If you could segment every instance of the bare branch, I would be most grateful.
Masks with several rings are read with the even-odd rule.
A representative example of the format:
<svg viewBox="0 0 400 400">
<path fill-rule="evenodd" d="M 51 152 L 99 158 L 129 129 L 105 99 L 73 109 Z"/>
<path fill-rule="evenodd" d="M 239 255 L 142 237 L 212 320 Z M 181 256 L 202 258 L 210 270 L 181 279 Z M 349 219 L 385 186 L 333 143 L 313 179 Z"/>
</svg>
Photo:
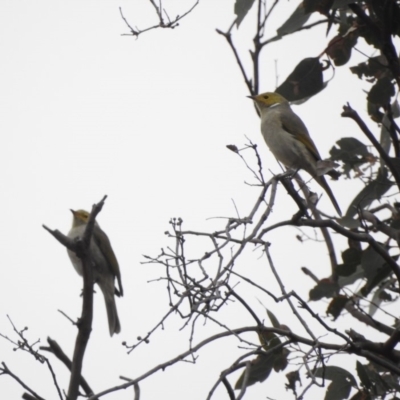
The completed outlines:
<svg viewBox="0 0 400 400">
<path fill-rule="evenodd" d="M 0 368 L 0 374 L 6 374 L 10 376 L 16 381 L 26 390 L 34 396 L 35 400 L 44 400 L 44 398 L 40 396 L 23 382 L 18 376 L 11 372 L 11 371 L 4 362 L 1 362 L 2 368 Z"/>
<path fill-rule="evenodd" d="M 162 28 L 173 29 L 179 26 L 179 21 L 186 17 L 190 13 L 194 10 L 194 8 L 198 5 L 200 0 L 196 0 L 192 7 L 191 7 L 185 12 L 181 15 L 177 15 L 173 20 L 170 19 L 165 9 L 161 8 L 161 1 L 160 6 L 156 5 L 154 0 L 149 0 L 151 4 L 155 9 L 158 19 L 158 23 L 145 29 L 133 28 L 129 23 L 123 14 L 121 6 L 119 9 L 121 17 L 129 29 L 131 34 L 122 34 L 122 36 L 132 36 L 139 37 L 139 35 L 154 29 Z"/>
</svg>

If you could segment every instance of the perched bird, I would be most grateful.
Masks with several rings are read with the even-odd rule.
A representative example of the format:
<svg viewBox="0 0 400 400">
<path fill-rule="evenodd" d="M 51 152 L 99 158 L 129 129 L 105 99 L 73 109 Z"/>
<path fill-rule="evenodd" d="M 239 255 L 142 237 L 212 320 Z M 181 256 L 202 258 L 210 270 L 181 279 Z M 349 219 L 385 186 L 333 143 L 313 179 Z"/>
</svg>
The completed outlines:
<svg viewBox="0 0 400 400">
<path fill-rule="evenodd" d="M 90 251 L 93 264 L 93 274 L 94 282 L 98 284 L 104 296 L 108 319 L 110 335 L 120 332 L 121 328 L 118 316 L 114 295 L 123 296 L 123 291 L 120 272 L 118 262 L 111 246 L 110 241 L 104 231 L 100 228 L 99 224 L 95 222 L 93 233 L 90 244 Z M 83 237 L 90 215 L 87 211 L 81 210 L 76 211 L 72 210 L 73 218 L 72 227 L 68 234 L 69 238 Z M 75 269 L 80 276 L 83 276 L 82 260 L 72 251 L 68 249 L 68 254 Z M 115 288 L 114 281 L 116 277 L 118 284 L 118 289 Z"/>
<path fill-rule="evenodd" d="M 289 169 L 297 170 L 302 169 L 309 173 L 319 184 L 326 192 L 339 215 L 342 215 L 340 208 L 329 186 L 324 177 L 319 170 L 317 164 L 321 159 L 320 155 L 303 122 L 292 110 L 287 100 L 278 93 L 267 92 L 253 96 L 249 96 L 254 102 L 260 113 L 261 119 L 261 131 L 267 145 L 278 161 L 285 165 Z M 337 180 L 338 172 L 332 170 L 326 173 Z"/>
</svg>

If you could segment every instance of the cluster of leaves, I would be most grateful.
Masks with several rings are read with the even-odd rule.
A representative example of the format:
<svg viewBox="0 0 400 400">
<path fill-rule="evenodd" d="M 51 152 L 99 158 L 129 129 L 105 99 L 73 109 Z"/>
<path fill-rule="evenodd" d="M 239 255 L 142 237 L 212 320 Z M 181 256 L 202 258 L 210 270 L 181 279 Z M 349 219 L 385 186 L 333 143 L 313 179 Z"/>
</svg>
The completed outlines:
<svg viewBox="0 0 400 400">
<path fill-rule="evenodd" d="M 254 65 L 258 62 L 258 54 L 266 44 L 281 39 L 285 36 L 319 24 L 326 24 L 328 34 L 335 25 L 338 33 L 329 40 L 319 56 L 307 57 L 301 60 L 276 91 L 292 102 L 301 103 L 327 87 L 328 82 L 324 80 L 324 71 L 348 64 L 357 45 L 362 39 L 369 47 L 373 56 L 363 63 L 350 67 L 351 72 L 371 85 L 366 96 L 368 113 L 373 121 L 379 124 L 380 136 L 379 141 L 349 105 L 345 106 L 342 116 L 354 119 L 370 141 L 370 145 L 351 137 L 345 137 L 337 141 L 330 151 L 331 160 L 341 162 L 343 175 L 350 179 L 354 177 L 364 181 L 364 188 L 350 201 L 345 217 L 338 221 L 340 226 L 333 223 L 315 225 L 311 222 L 301 222 L 308 226 L 329 227 L 348 238 L 348 248 L 342 251 L 342 262 L 332 262 L 331 276 L 321 279 L 315 278 L 316 284 L 310 291 L 310 300 L 316 301 L 326 298 L 331 299 L 326 311 L 335 320 L 341 316 L 344 310 L 360 321 L 389 336 L 387 343 L 372 345 L 351 330 L 346 335 L 350 343 L 372 348 L 379 354 L 378 346 L 386 350 L 378 356 L 398 364 L 399 358 L 394 348 L 399 341 L 397 330 L 397 319 L 393 318 L 394 328 L 383 324 L 374 318 L 383 302 L 396 302 L 399 292 L 400 269 L 397 264 L 400 241 L 399 227 L 399 205 L 395 202 L 376 205 L 395 186 L 397 191 L 400 186 L 400 147 L 398 138 L 400 130 L 394 120 L 400 115 L 398 103 L 392 99 L 400 82 L 400 62 L 391 38 L 400 35 L 400 2 L 379 0 L 303 0 L 285 22 L 278 28 L 276 37 L 264 40 L 265 21 L 278 1 L 274 2 L 263 20 L 260 4 L 265 4 L 254 0 L 235 0 L 236 25 L 237 29 L 253 6 L 258 3 L 257 24 L 259 28 L 254 40 L 255 46 L 251 52 Z M 352 388 L 358 390 L 352 399 L 371 399 L 399 392 L 399 375 L 397 369 L 395 374 L 373 362 L 364 365 L 357 360 L 356 367 L 359 383 L 350 372 L 334 366 L 315 366 L 311 376 L 331 380 L 326 393 L 325 399 L 347 399 Z M 260 344 L 265 351 L 252 360 L 236 384 L 236 389 L 263 381 L 269 377 L 272 370 L 281 371 L 287 367 L 288 353 L 282 351 L 282 341 L 278 335 L 269 332 L 260 334 Z M 298 370 L 287 373 L 288 383 L 287 388 L 295 391 L 299 379 Z M 240 66 L 249 90 L 257 92 L 259 76 L 248 77 Z M 322 14 L 324 19 L 308 24 L 311 15 Z M 279 322 L 268 313 L 273 326 L 278 328 Z M 232 41 L 228 32 L 226 36 L 232 48 Z M 388 156 L 393 148 L 394 156 Z M 355 294 L 353 288 L 359 286 Z"/>
<path fill-rule="evenodd" d="M 246 378 L 246 371 L 240 376 L 235 385 L 235 389 L 241 389 L 244 383 L 244 380 L 247 379 L 246 385 L 250 386 L 256 383 L 265 381 L 269 376 L 272 371 L 279 372 L 285 370 L 288 365 L 288 357 L 290 352 L 286 347 L 282 346 L 282 341 L 279 336 L 272 332 L 260 331 L 258 333 L 260 344 L 265 351 L 258 354 L 256 358 L 250 361 L 249 371 Z M 266 311 L 273 327 L 278 328 L 289 329 L 285 326 L 280 324 L 275 315 L 269 310 Z"/>
<path fill-rule="evenodd" d="M 330 59 L 336 67 L 346 65 L 351 58 L 352 51 L 360 38 L 379 51 L 380 55 L 371 58 L 366 62 L 350 68 L 360 79 L 364 78 L 374 84 L 367 95 L 368 107 L 371 117 L 375 120 L 381 122 L 383 115 L 378 108 L 387 107 L 395 93 L 394 82 L 400 80 L 398 62 L 392 58 L 397 58 L 391 40 L 392 35 L 400 36 L 400 4 L 395 1 L 369 0 L 363 1 L 336 0 L 303 0 L 277 31 L 278 39 L 304 28 L 312 14 L 317 13 L 323 14 L 327 18 L 319 22 L 326 22 L 328 33 L 334 24 L 338 26 L 338 34 L 329 41 L 325 50 L 317 57 L 308 57 L 300 61 L 289 76 L 276 90 L 290 101 L 303 101 L 323 90 L 328 85 L 323 80 L 322 72 L 332 65 Z M 248 12 L 253 7 L 254 0 L 236 0 L 235 11 L 238 27 Z M 324 54 L 330 58 L 322 63 L 320 59 Z"/>
</svg>

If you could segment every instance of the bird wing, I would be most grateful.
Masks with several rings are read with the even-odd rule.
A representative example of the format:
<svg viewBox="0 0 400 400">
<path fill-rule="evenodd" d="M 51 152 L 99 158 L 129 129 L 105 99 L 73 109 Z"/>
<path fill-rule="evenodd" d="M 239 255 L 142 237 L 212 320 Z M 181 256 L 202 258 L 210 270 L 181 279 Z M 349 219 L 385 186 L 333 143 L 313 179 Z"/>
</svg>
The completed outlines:
<svg viewBox="0 0 400 400">
<path fill-rule="evenodd" d="M 298 140 L 304 144 L 317 161 L 321 160 L 319 153 L 313 141 L 310 136 L 306 127 L 302 120 L 290 109 L 280 113 L 282 128 L 289 133 L 294 136 Z"/>
<path fill-rule="evenodd" d="M 95 227 L 93 234 L 93 238 L 95 242 L 105 258 L 110 269 L 113 275 L 117 278 L 119 290 L 119 293 L 115 294 L 122 296 L 123 294 L 123 290 L 122 286 L 120 270 L 119 269 L 119 265 L 115 255 L 112 249 L 110 241 L 107 235 L 99 228 L 97 230 Z M 107 252 L 110 254 L 105 254 L 102 249 L 104 249 L 107 248 L 111 251 Z"/>
</svg>

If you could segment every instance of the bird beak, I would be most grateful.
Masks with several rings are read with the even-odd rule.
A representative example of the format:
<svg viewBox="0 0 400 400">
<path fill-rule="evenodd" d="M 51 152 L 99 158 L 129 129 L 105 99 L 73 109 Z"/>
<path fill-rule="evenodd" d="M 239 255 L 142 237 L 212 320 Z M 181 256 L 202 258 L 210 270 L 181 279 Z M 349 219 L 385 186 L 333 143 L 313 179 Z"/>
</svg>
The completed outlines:
<svg viewBox="0 0 400 400">
<path fill-rule="evenodd" d="M 256 96 L 256 95 L 252 96 L 246 96 L 246 97 L 251 99 L 254 100 L 255 100 Z"/>
<path fill-rule="evenodd" d="M 74 216 L 76 212 L 74 210 L 70 209 L 70 211 L 71 211 Z"/>
</svg>

